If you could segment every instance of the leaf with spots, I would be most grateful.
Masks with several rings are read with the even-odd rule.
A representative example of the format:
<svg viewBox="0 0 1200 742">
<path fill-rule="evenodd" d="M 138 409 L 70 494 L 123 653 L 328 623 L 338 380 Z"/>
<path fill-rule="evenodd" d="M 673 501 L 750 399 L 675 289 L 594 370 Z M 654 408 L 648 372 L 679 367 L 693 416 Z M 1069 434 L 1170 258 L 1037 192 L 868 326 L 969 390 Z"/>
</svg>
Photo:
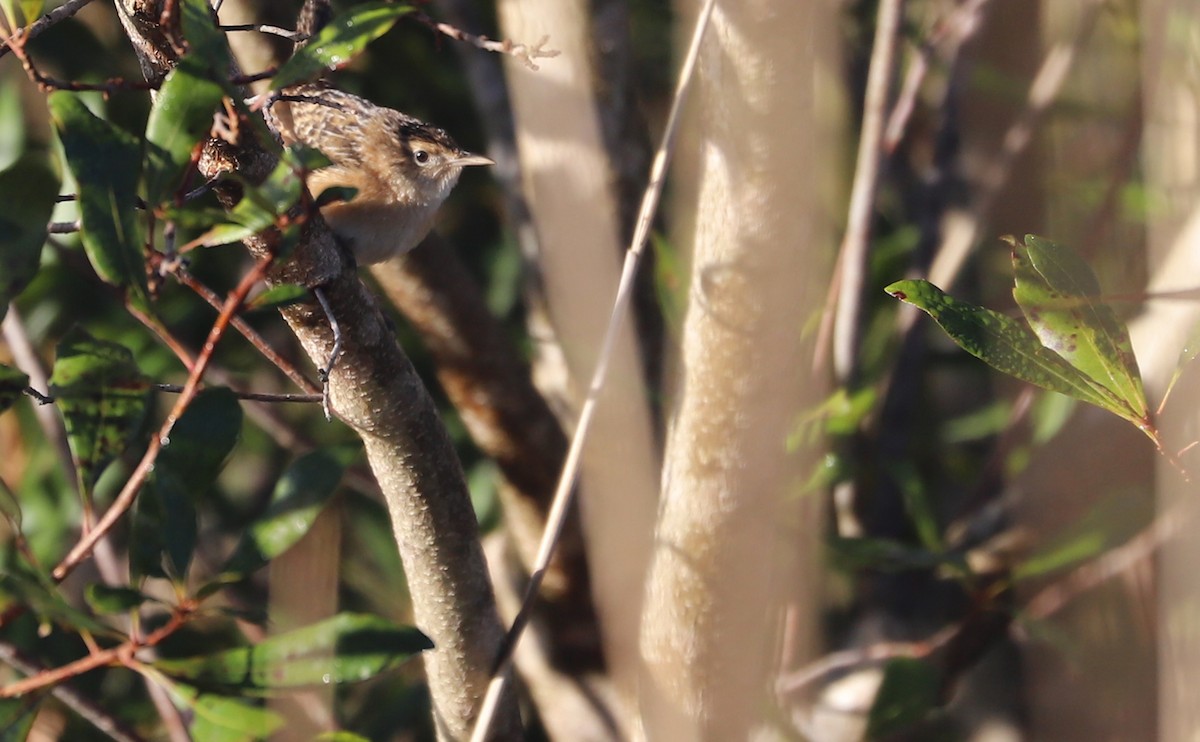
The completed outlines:
<svg viewBox="0 0 1200 742">
<path fill-rule="evenodd" d="M 1093 272 L 1081 258 L 1069 249 L 1033 235 L 1026 235 L 1023 245 L 1012 238 L 1006 238 L 1013 247 L 1012 257 L 1015 277 L 1013 295 L 1033 330 L 1042 343 L 1096 383 L 1113 393 L 1129 410 L 1122 416 L 1132 420 L 1147 420 L 1148 405 L 1127 328 L 1110 307 L 1100 301 L 1100 286 Z"/>
<path fill-rule="evenodd" d="M 126 449 L 141 426 L 150 402 L 151 388 L 147 379 L 138 368 L 130 351 L 119 344 L 94 338 L 80 328 L 74 328 L 58 344 L 56 360 L 50 382 L 50 390 L 63 418 L 70 447 L 77 467 L 82 492 L 89 493 L 106 465 Z"/>
<path fill-rule="evenodd" d="M 404 663 L 420 652 L 432 648 L 432 642 L 416 628 L 398 626 L 384 618 L 366 614 L 342 613 L 318 623 L 272 637 L 254 646 L 233 649 L 191 658 L 161 660 L 155 663 L 157 670 L 202 686 L 253 693 L 334 683 L 338 684 L 362 681 Z"/>
<path fill-rule="evenodd" d="M 1093 381 L 1057 354 L 1045 347 L 1027 327 L 1018 321 L 988 309 L 955 299 L 925 280 L 907 280 L 890 284 L 885 290 L 893 296 L 915 306 L 929 314 L 960 347 L 1000 371 L 1044 389 L 1060 393 L 1103 408 L 1126 419 L 1131 419 L 1129 407 L 1110 390 Z"/>
</svg>

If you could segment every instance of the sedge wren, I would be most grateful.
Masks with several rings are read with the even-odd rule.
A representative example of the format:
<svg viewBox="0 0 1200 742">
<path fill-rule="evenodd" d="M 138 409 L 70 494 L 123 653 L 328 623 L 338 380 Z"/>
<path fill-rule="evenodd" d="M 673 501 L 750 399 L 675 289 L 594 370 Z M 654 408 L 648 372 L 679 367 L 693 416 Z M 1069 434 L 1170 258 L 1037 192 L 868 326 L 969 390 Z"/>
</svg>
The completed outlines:
<svg viewBox="0 0 1200 742">
<path fill-rule="evenodd" d="M 314 196 L 334 186 L 355 188 L 357 193 L 350 201 L 336 201 L 323 206 L 320 211 L 336 236 L 361 264 L 379 263 L 413 249 L 429 232 L 436 212 L 458 180 L 464 166 L 495 164 L 491 159 L 462 150 L 446 132 L 393 109 L 378 106 L 362 98 L 318 83 L 288 88 L 284 97 L 269 107 L 267 113 L 286 146 L 297 142 L 321 151 L 333 164 L 309 174 L 308 185 Z"/>
</svg>

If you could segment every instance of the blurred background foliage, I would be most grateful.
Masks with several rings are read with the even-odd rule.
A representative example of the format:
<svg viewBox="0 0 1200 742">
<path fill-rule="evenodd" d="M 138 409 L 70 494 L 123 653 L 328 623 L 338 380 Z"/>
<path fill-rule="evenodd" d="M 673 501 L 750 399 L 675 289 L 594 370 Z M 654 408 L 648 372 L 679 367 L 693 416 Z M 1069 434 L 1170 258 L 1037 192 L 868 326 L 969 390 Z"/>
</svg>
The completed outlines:
<svg viewBox="0 0 1200 742">
<path fill-rule="evenodd" d="M 906 127 L 887 153 L 874 213 L 857 374 L 819 413 L 798 410 L 794 444 L 826 433 L 834 443 L 809 497 L 832 493 L 822 619 L 826 647 L 862 647 L 881 640 L 914 641 L 986 611 L 1012 612 L 1053 575 L 1128 539 L 1153 518 L 1152 449 L 1084 416 L 1065 397 L 1029 390 L 965 355 L 925 324 L 910 333 L 883 286 L 931 267 L 955 218 L 977 219 L 977 232 L 953 293 L 1012 314 L 1010 252 L 994 238 L 1004 234 L 1046 233 L 1077 248 L 1097 274 L 1106 294 L 1133 298 L 1112 304 L 1124 319 L 1139 316 L 1148 275 L 1146 224 L 1168 210 L 1170 200 L 1147 175 L 1141 154 L 1145 51 L 1174 41 L 1148 36 L 1138 2 L 1013 3 L 991 9 L 977 35 L 952 50 L 940 45 L 947 18 L 968 3 L 914 0 L 906 4 L 897 88 L 923 49 L 930 63 Z M 873 678 L 885 696 L 870 717 L 870 734 L 889 739 L 1082 739 L 1102 721 L 1072 731 L 1047 719 L 1085 697 L 1097 715 L 1122 729 L 1113 739 L 1156 727 L 1153 691 L 1116 694 L 1123 670 L 1142 680 L 1154 676 L 1145 586 L 1127 586 L 1061 624 L 1029 622 L 993 637 L 958 673 L 968 688 L 943 712 L 945 687 L 904 662 Z M 265 513 L 279 479 L 302 451 L 356 445 L 345 426 L 325 424 L 315 405 L 274 405 L 268 414 L 247 412 L 236 449 L 198 507 L 196 571 L 213 576 L 247 527 Z M 122 299 L 91 272 L 76 234 L 52 235 L 36 277 L 12 307 L 42 361 L 74 324 L 131 350 L 142 372 L 158 383 L 179 383 L 187 376 L 174 355 L 128 313 Z M 340 87 L 438 124 L 473 152 L 485 150 L 485 136 L 451 41 L 404 20 L 336 76 Z M 81 504 L 28 400 L 0 417 L 0 479 L 19 495 L 22 529 L 39 564 L 53 565 L 76 538 Z M 459 250 L 516 344 L 531 352 L 522 299 L 523 259 L 505 217 L 501 193 L 486 170 L 469 170 L 439 216 L 438 229 Z M 409 621 L 402 574 L 386 517 L 359 455 L 331 507 L 341 532 L 337 599 L 341 609 Z M 44 74 L 93 83 L 140 75 L 111 6 L 95 2 L 28 46 Z M 428 700 L 415 664 L 338 691 L 339 725 L 366 738 L 429 738 Z M 667 0 L 628 0 L 631 78 L 642 140 L 660 129 L 671 90 L 676 16 Z M 61 151 L 52 134 L 43 98 L 11 55 L 0 60 L 0 171 L 28 150 Z M 484 530 L 500 525 L 495 466 L 478 452 L 435 380 L 432 363 L 401 315 L 392 315 L 401 342 L 435 395 L 464 465 Z M 991 186 L 1009 127 L 1027 110 L 1030 82 L 1053 45 L 1066 44 L 1078 55 L 1057 97 L 1032 119 L 1032 143 L 1003 164 L 1003 177 L 984 206 L 978 197 Z M 859 121 L 877 2 L 840 5 L 841 68 L 835 81 L 852 121 Z M 134 727 L 154 728 L 156 712 L 135 674 L 117 668 L 73 678 L 70 685 Z M 46 622 L 33 611 L 4 628 L 4 639 L 48 666 L 72 661 L 86 651 L 79 635 Z M 182 657 L 240 645 L 262 634 L 254 624 L 213 616 L 192 622 L 157 649 L 163 657 Z M 230 332 L 216 351 L 213 365 L 241 388 L 264 392 L 293 391 L 247 342 Z M 193 294 L 169 283 L 157 296 L 158 315 L 189 348 L 201 348 L 216 313 Z M 80 94 L 92 111 L 128 131 L 143 132 L 151 100 L 143 91 Z M 249 265 L 244 249 L 230 246 L 192 252 L 191 272 L 222 295 Z M 667 236 L 658 237 L 656 289 L 671 344 L 684 289 L 671 264 L 681 260 Z M 1056 708 L 1054 681 L 1086 674 L 1088 640 L 1111 629 L 1098 654 L 1112 663 L 1093 695 L 1067 693 Z M 262 621 L 268 578 L 262 573 L 221 593 L 229 614 Z M 45 739 L 105 739 L 93 725 L 55 705 L 38 719 Z M 278 316 L 264 311 L 246 318 L 281 354 L 297 360 L 305 356 Z M 142 452 L 136 445 L 110 465 L 95 490 L 100 510 L 107 505 Z M 1080 476 L 1079 458 L 1064 455 L 1058 463 L 1077 467 L 1066 477 L 1045 474 L 1059 451 L 1092 444 L 1105 463 Z M 262 22 L 291 27 L 297 3 L 265 2 L 254 9 Z M 479 1 L 477 32 L 500 39 L 491 3 Z M 96 576 L 87 565 L 66 584 L 75 603 Z M 140 445 L 172 402 L 158 394 Z M 19 560 L 11 532 L 2 555 L 6 572 Z M 52 220 L 76 220 L 74 204 L 61 203 Z M 1065 668 L 1039 654 L 1046 645 L 1065 656 Z M 849 183 L 853 164 L 845 157 L 835 179 Z M 813 721 L 813 739 L 841 739 Z M 666 392 L 655 386 L 648 404 L 660 408 Z"/>
</svg>

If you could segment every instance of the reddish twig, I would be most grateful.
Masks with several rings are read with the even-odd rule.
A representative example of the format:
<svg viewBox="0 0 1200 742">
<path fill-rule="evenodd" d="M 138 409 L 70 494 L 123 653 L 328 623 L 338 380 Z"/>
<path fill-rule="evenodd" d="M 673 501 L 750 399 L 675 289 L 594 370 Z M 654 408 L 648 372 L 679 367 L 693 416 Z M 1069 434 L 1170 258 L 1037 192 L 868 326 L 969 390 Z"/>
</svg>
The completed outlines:
<svg viewBox="0 0 1200 742">
<path fill-rule="evenodd" d="M 25 36 L 14 33 L 7 36 L 0 35 L 0 40 L 19 60 L 25 73 L 42 91 L 63 90 L 76 91 L 100 91 L 107 97 L 117 90 L 156 90 L 159 85 L 144 81 L 129 81 L 122 78 L 112 78 L 102 83 L 87 83 L 60 80 L 45 75 L 37 69 L 24 47 L 27 40 Z"/>
<path fill-rule="evenodd" d="M 278 368 L 301 389 L 310 394 L 316 394 L 321 391 L 321 387 L 307 378 L 289 361 L 277 353 L 257 331 L 241 318 L 235 315 L 229 320 L 233 327 L 265 357 Z M 222 302 L 216 294 L 181 266 L 176 266 L 170 272 L 178 280 L 215 308 L 220 309 Z"/>
<path fill-rule="evenodd" d="M 251 290 L 264 276 L 273 259 L 269 254 L 257 262 L 228 297 L 196 361 L 179 398 L 158 432 L 151 440 L 142 459 L 121 491 L 95 527 L 82 537 L 52 573 L 53 579 L 61 581 L 90 554 L 97 543 L 132 505 L 171 431 L 199 390 L 202 376 L 210 361 L 217 343 L 226 331 L 235 312 L 239 309 Z"/>
<path fill-rule="evenodd" d="M 191 604 L 184 604 L 177 608 L 165 624 L 141 640 L 132 638 L 128 641 L 110 649 L 93 652 L 87 656 L 62 666 L 48 670 L 0 688 L 0 698 L 15 698 L 37 690 L 51 686 L 98 668 L 109 665 L 118 664 L 127 665 L 136 663 L 135 652 L 145 648 L 154 647 L 181 628 L 193 611 Z"/>
<path fill-rule="evenodd" d="M 925 640 L 906 642 L 882 642 L 858 648 L 832 652 L 809 664 L 780 678 L 777 684 L 777 691 L 781 694 L 792 694 L 836 672 L 899 658 L 925 658 L 951 641 L 960 631 L 959 625 L 945 627 Z"/>
<path fill-rule="evenodd" d="M 193 372 L 195 361 L 190 352 L 165 326 L 162 322 L 155 317 L 147 314 L 136 307 L 131 302 L 126 302 L 126 309 L 140 322 L 158 337 L 177 357 L 189 373 Z"/>
<path fill-rule="evenodd" d="M 60 6 L 49 12 L 27 27 L 14 30 L 9 39 L 0 41 L 0 58 L 10 51 L 8 44 L 12 39 L 22 44 L 34 38 L 50 27 L 71 16 L 90 3 L 93 0 L 69 0 Z"/>
</svg>

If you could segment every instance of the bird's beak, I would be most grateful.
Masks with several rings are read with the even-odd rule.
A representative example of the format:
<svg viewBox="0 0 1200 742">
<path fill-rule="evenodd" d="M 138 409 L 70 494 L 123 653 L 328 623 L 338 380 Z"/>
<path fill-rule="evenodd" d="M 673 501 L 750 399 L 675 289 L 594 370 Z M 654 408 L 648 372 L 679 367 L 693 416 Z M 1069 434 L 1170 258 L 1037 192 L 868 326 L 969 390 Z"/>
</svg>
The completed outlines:
<svg viewBox="0 0 1200 742">
<path fill-rule="evenodd" d="M 451 165 L 460 167 L 480 165 L 495 165 L 494 161 L 488 157 L 467 152 L 465 152 L 450 162 Z"/>
</svg>

